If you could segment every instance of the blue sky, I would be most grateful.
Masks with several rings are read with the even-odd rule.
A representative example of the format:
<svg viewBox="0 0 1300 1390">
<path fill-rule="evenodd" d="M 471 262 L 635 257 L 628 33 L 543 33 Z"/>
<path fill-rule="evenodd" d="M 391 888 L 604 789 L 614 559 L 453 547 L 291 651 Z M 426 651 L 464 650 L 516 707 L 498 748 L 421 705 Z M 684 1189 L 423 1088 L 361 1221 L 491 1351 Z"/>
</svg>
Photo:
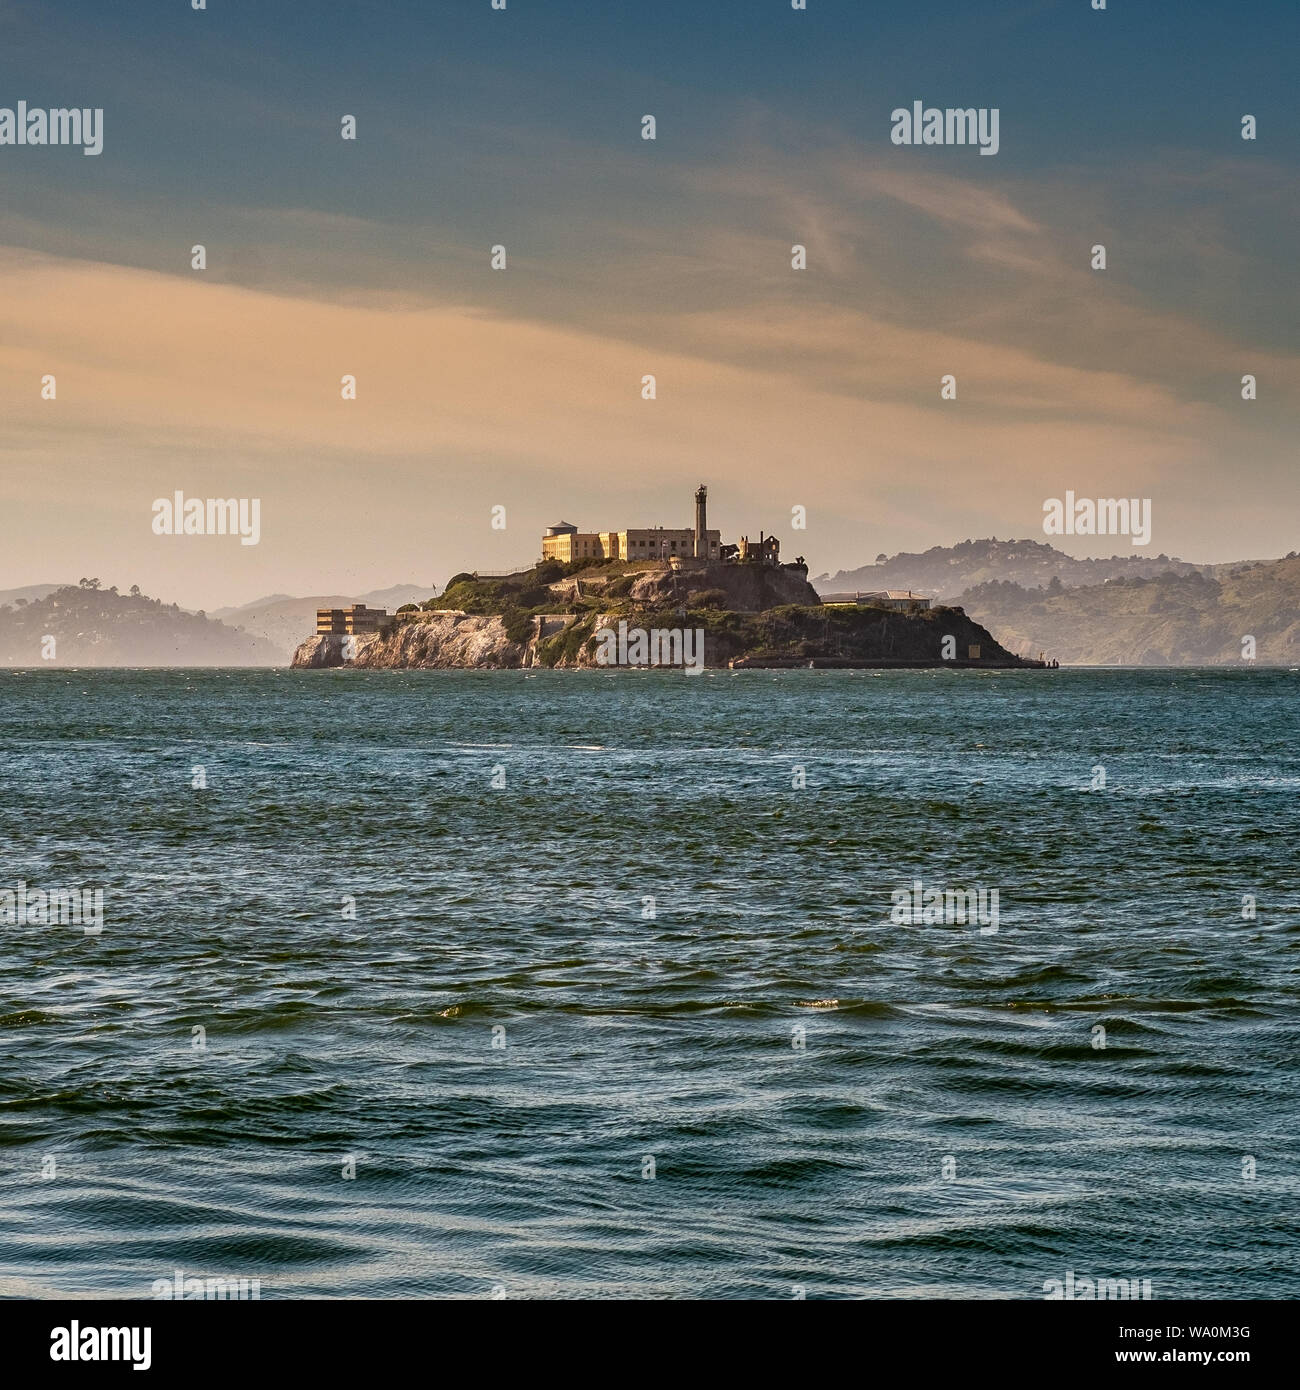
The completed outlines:
<svg viewBox="0 0 1300 1390">
<path fill-rule="evenodd" d="M 724 529 L 776 529 L 796 502 L 810 507 L 810 535 L 793 538 L 820 569 L 978 534 L 1035 535 L 1044 497 L 1141 491 L 1154 499 L 1154 550 L 1221 560 L 1294 549 L 1297 360 L 1295 64 L 1300 6 L 1040 0 L 934 5 L 812 0 L 804 13 L 779 0 L 569 2 L 305 4 L 63 3 L 0 0 L 0 102 L 105 107 L 105 153 L 0 148 L 0 261 L 10 277 L 12 353 L 0 360 L 0 405 L 8 406 L 6 504 L 34 527 L 53 514 L 108 573 L 126 562 L 156 587 L 211 606 L 269 590 L 362 587 L 531 558 L 536 527 L 561 512 L 586 525 L 677 523 L 696 475 L 714 481 Z M 174 486 L 221 495 L 262 486 L 273 523 L 262 548 L 180 565 L 138 527 L 139 510 Z M 376 341 L 365 382 L 393 383 L 425 342 L 430 362 L 402 392 L 366 390 L 340 430 L 307 380 L 272 382 L 229 325 L 266 342 L 299 342 L 309 319 L 318 342 Z M 362 520 L 348 551 L 318 549 L 310 479 L 350 476 L 430 502 L 418 521 Z M 890 110 L 913 101 L 1000 109 L 1001 151 L 890 146 Z M 437 385 L 470 361 L 503 364 L 497 405 L 461 384 L 441 414 Z M 0 579 L 15 584 L 70 574 L 78 560 L 18 548 Z M 667 378 L 654 415 L 615 396 L 642 366 Z M 206 373 L 173 380 L 173 362 L 212 313 Z M 28 382 L 50 361 L 63 368 L 58 412 L 34 407 Z M 121 337 L 142 295 L 152 309 L 125 387 Z M 938 373 L 958 371 L 960 418 L 937 400 Z M 192 242 L 209 246 L 203 300 L 188 262 Z M 494 502 L 512 506 L 506 535 L 483 530 Z M 1244 407 L 1234 384 L 1256 371 L 1261 399 Z M 507 274 L 486 271 L 489 246 L 510 248 Z M 809 272 L 789 272 L 791 243 L 809 246 Z M 1109 246 L 1104 278 L 1087 269 L 1093 243 Z M 239 383 L 228 396 L 204 391 L 213 373 Z M 342 113 L 358 117 L 357 142 L 337 138 Z M 639 140 L 642 113 L 656 114 L 658 140 Z M 1258 141 L 1239 138 L 1245 112 L 1258 117 Z M 427 420 L 409 400 L 427 382 Z"/>
</svg>

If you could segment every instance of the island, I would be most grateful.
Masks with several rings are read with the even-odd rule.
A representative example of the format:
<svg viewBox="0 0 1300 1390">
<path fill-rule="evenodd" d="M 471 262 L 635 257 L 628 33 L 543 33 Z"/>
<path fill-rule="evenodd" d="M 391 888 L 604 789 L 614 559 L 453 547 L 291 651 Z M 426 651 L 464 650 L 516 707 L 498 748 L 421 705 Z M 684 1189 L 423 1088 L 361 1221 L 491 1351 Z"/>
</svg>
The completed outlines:
<svg viewBox="0 0 1300 1390">
<path fill-rule="evenodd" d="M 505 575 L 457 574 L 439 597 L 401 607 L 395 614 L 362 607 L 319 610 L 316 635 L 296 648 L 294 667 L 521 669 L 525 668 L 680 667 L 692 672 L 710 668 L 1043 668 L 1045 663 L 1013 655 L 959 607 L 932 604 L 927 596 L 904 591 L 819 595 L 809 582 L 803 557 L 783 564 L 778 540 L 769 534 L 727 546 L 707 527 L 705 486 L 696 492 L 695 527 L 583 532 L 565 521 L 548 528 L 542 539 L 542 558 L 526 569 Z"/>
</svg>

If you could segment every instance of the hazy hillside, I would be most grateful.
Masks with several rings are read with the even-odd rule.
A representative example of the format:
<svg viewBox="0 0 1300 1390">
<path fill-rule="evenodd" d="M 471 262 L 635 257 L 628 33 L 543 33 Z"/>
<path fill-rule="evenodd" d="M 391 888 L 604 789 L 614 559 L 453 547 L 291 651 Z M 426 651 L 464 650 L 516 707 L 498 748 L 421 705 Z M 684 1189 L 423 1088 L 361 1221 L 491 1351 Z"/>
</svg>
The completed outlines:
<svg viewBox="0 0 1300 1390">
<path fill-rule="evenodd" d="M 1254 636 L 1259 664 L 1300 665 L 1300 558 L 1293 555 L 1283 560 L 1214 567 L 1215 575 L 1166 573 L 1153 579 L 1117 579 L 1101 585 L 1071 588 L 1059 583 L 1038 590 L 1001 582 L 978 585 L 955 599 L 973 619 L 987 627 L 1004 646 L 1020 655 L 1037 656 L 1040 651 L 1067 664 L 1178 665 L 1241 663 L 1244 637 Z"/>
<path fill-rule="evenodd" d="M 1150 577 L 1164 573 L 1212 572 L 1219 567 L 1193 564 L 1163 554 L 1154 556 L 1137 552 L 1100 559 L 1077 559 L 1044 542 L 999 539 L 968 540 L 949 547 L 934 547 L 923 553 L 900 553 L 891 557 L 879 556 L 876 563 L 812 581 L 820 593 L 862 590 L 908 589 L 948 601 L 974 586 L 993 581 L 1008 581 L 1026 588 L 1045 587 L 1055 578 L 1067 586 L 1097 585 L 1118 577 Z"/>
<path fill-rule="evenodd" d="M 12 606 L 19 600 L 28 603 L 34 602 L 67 585 L 63 584 L 35 584 L 7 590 L 0 590 L 0 608 L 8 605 Z"/>
<path fill-rule="evenodd" d="M 370 607 L 385 608 L 391 613 L 403 604 L 426 600 L 436 591 L 434 586 L 396 585 L 389 588 L 358 595 L 319 595 L 302 597 L 272 595 L 241 606 L 215 610 L 211 616 L 243 630 L 273 646 L 283 661 L 287 662 L 300 642 L 315 631 L 317 607 L 342 607 L 360 602 Z"/>
<path fill-rule="evenodd" d="M 21 598 L 0 607 L 0 664 L 15 666 L 72 666 L 275 665 L 287 662 L 278 648 L 255 636 L 237 631 L 222 623 L 133 592 L 128 595 L 95 587 L 98 581 L 84 581 L 82 586 L 63 586 L 32 603 Z M 53 660 L 46 656 L 53 637 Z"/>
</svg>

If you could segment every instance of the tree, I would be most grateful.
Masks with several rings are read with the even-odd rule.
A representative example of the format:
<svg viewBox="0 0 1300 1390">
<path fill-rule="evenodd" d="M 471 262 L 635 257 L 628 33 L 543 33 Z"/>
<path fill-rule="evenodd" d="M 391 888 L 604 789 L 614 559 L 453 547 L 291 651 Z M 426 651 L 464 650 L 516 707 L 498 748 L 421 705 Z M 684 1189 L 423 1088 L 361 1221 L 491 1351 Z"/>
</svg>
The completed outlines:
<svg viewBox="0 0 1300 1390">
<path fill-rule="evenodd" d="M 129 593 L 131 597 L 139 597 L 141 592 L 138 585 L 132 585 L 130 588 Z"/>
</svg>

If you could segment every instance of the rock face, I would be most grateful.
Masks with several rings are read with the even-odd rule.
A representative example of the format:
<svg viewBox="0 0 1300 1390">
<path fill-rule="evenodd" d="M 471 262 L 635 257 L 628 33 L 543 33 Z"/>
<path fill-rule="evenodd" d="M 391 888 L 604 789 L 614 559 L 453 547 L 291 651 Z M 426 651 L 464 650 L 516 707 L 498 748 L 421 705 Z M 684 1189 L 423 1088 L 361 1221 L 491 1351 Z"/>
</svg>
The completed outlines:
<svg viewBox="0 0 1300 1390">
<path fill-rule="evenodd" d="M 348 639 L 342 635 L 320 634 L 303 642 L 296 648 L 291 665 L 300 668 L 324 668 L 351 664 L 345 654 L 344 644 Z M 365 644 L 375 640 L 374 636 L 356 637 L 357 651 Z"/>
<path fill-rule="evenodd" d="M 754 612 L 691 606 L 692 599 L 678 591 L 677 599 L 688 611 L 634 608 L 523 619 L 511 619 L 514 631 L 532 634 L 514 641 L 502 616 L 458 612 L 428 613 L 399 622 L 390 632 L 349 639 L 338 635 L 317 636 L 301 644 L 293 658 L 294 667 L 427 668 L 513 669 L 536 666 L 587 668 L 600 666 L 594 634 L 622 623 L 648 631 L 679 628 L 703 632 L 704 664 L 711 667 L 742 666 L 911 667 L 940 666 L 992 668 L 1031 665 L 1004 649 L 959 608 L 942 608 L 915 615 L 880 609 L 845 610 L 790 604 Z M 665 595 L 655 592 L 648 600 L 662 603 Z"/>
<path fill-rule="evenodd" d="M 636 606 L 654 609 L 683 602 L 689 605 L 696 596 L 712 596 L 712 606 L 739 612 L 757 612 L 785 605 L 818 606 L 822 600 L 808 582 L 805 571 L 762 565 L 738 565 L 710 564 L 707 568 L 666 574 L 661 571 L 639 575 L 630 587 L 628 597 Z"/>
<path fill-rule="evenodd" d="M 502 617 L 461 614 L 436 614 L 400 624 L 390 636 L 371 634 L 350 638 L 335 634 L 319 635 L 300 644 L 291 665 L 304 668 L 350 666 L 365 668 L 403 667 L 414 668 L 517 668 L 530 663 L 524 658 L 535 643 L 517 644 L 508 638 Z M 350 660 L 344 646 L 350 641 L 354 644 Z"/>
</svg>

